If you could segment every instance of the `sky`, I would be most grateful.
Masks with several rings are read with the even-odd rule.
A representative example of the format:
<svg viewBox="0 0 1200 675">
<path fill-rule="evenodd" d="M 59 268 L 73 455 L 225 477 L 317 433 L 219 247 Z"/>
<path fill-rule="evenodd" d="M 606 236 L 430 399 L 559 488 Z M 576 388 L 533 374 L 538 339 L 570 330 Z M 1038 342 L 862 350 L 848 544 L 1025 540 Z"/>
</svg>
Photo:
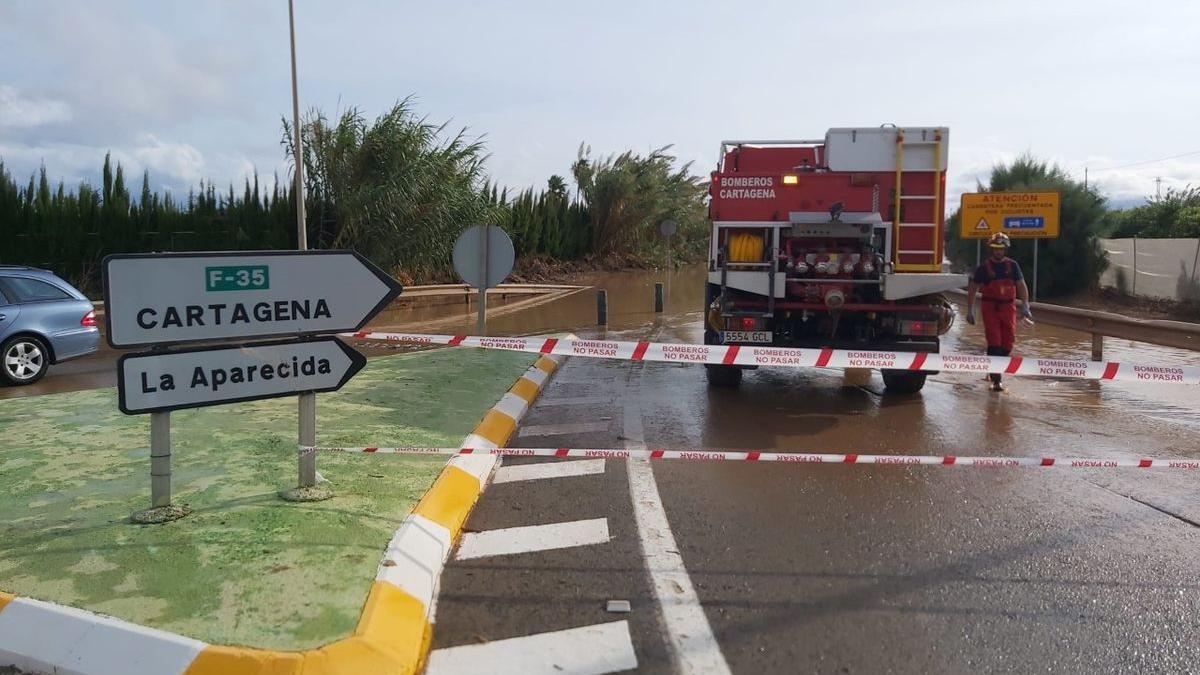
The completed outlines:
<svg viewBox="0 0 1200 675">
<path fill-rule="evenodd" d="M 1121 206 L 1163 190 L 1200 184 L 1200 3 L 1193 0 L 1107 0 L 842 2 L 662 0 L 457 2 L 295 0 L 301 109 L 319 108 L 331 115 L 355 106 L 372 118 L 411 94 L 420 113 L 485 140 L 489 173 L 504 186 L 543 186 L 551 174 L 567 175 L 582 142 L 599 154 L 669 146 L 700 175 L 715 168 L 720 140 L 737 138 L 812 138 L 835 126 L 950 126 L 950 207 L 994 166 L 1028 151 L 1090 181 Z M 107 151 L 135 178 L 148 168 L 154 189 L 183 194 L 201 180 L 239 184 L 255 171 L 268 182 L 291 175 L 281 147 L 281 119 L 291 114 L 286 0 L 42 0 L 0 0 L 0 160 L 22 180 L 44 163 L 52 179 L 94 181 Z"/>
</svg>

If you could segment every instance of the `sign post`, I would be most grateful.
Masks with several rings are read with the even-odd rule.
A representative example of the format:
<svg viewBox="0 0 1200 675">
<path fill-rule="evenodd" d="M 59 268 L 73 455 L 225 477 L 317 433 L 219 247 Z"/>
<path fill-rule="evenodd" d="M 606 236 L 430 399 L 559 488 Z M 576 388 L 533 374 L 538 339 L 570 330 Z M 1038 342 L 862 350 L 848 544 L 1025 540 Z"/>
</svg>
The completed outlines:
<svg viewBox="0 0 1200 675">
<path fill-rule="evenodd" d="M 486 291 L 486 287 L 481 285 L 479 289 L 477 325 L 478 334 L 481 336 L 486 336 L 486 306 L 487 302 Z M 482 277 L 487 280 L 489 267 L 488 244 L 490 238 L 487 234 L 486 230 L 482 229 L 478 232 L 481 243 L 480 250 L 480 267 L 482 271 Z"/>
<path fill-rule="evenodd" d="M 452 254 L 453 267 L 464 283 L 477 289 L 479 294 L 477 328 L 480 335 L 486 335 L 486 290 L 498 285 L 511 273 L 515 259 L 515 250 L 511 240 L 501 228 L 491 225 L 476 225 L 462 232 L 457 239 Z"/>
<path fill-rule="evenodd" d="M 106 306 L 106 338 L 112 347 L 154 346 L 154 351 L 123 356 L 118 363 L 118 390 L 121 410 L 128 414 L 151 413 L 152 508 L 134 515 L 135 522 L 163 522 L 186 515 L 187 510 L 170 505 L 170 410 L 299 394 L 299 442 L 307 447 L 315 444 L 315 392 L 337 390 L 365 364 L 363 357 L 332 337 L 309 339 L 316 334 L 356 331 L 403 290 L 401 286 L 359 254 L 348 251 L 263 251 L 259 252 L 140 254 L 107 256 L 104 261 L 104 291 Z M 310 453 L 299 454 L 299 487 L 280 494 L 287 499 L 308 501 L 332 496 L 325 490 L 316 489 L 315 457 Z M 252 339 L 288 336 L 294 341 L 172 350 L 164 346 L 190 342 Z"/>
<path fill-rule="evenodd" d="M 672 267 L 672 250 L 671 246 L 672 236 L 677 232 L 678 224 L 674 219 L 665 219 L 660 224 L 660 232 L 666 238 L 667 246 L 666 254 L 668 274 Z"/>
<path fill-rule="evenodd" d="M 1012 239 L 1034 239 L 1031 299 L 1037 301 L 1039 240 L 1057 238 L 1060 232 L 1060 196 L 1058 192 L 1037 192 L 1015 192 L 963 193 L 960 207 L 960 237 L 964 239 L 986 239 L 998 232 L 1002 232 Z M 977 264 L 979 264 L 979 249 L 977 245 Z"/>
</svg>

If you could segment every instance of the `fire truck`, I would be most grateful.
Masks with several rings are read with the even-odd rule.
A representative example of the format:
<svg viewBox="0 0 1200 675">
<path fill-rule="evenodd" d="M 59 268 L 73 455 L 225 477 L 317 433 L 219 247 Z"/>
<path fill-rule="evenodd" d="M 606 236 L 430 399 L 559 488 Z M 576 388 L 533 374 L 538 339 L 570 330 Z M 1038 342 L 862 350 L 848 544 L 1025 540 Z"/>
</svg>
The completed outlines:
<svg viewBox="0 0 1200 675">
<path fill-rule="evenodd" d="M 946 127 L 901 127 L 886 125 L 876 128 L 832 128 L 823 139 L 784 141 L 723 141 L 717 170 L 711 174 L 709 212 L 712 228 L 706 296 L 705 344 L 833 348 L 895 352 L 938 352 L 940 338 L 954 321 L 954 308 L 941 293 L 966 285 L 965 275 L 942 272 L 945 180 L 949 131 Z M 928 372 L 883 369 L 882 376 L 888 392 L 913 393 L 922 389 Z M 746 367 L 709 364 L 706 375 L 713 386 L 738 386 Z"/>
</svg>

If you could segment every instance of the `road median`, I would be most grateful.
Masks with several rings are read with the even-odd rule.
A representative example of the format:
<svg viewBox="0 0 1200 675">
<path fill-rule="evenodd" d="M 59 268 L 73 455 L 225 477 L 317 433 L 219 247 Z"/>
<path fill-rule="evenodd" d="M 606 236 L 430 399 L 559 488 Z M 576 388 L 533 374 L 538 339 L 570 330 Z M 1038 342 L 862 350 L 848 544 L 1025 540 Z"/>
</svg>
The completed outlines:
<svg viewBox="0 0 1200 675">
<path fill-rule="evenodd" d="M 61 658 L 73 658 L 77 672 L 124 672 L 90 668 L 106 662 L 98 653 L 83 659 L 58 637 L 8 645 L 3 627 L 15 608 L 73 616 L 79 630 L 138 628 L 171 642 L 177 637 L 196 658 L 187 660 L 187 672 L 308 672 L 315 668 L 332 673 L 373 662 L 398 672 L 415 668 L 427 641 L 426 606 L 392 579 L 406 552 L 395 524 L 423 517 L 447 530 L 452 541 L 491 469 L 477 461 L 443 463 L 441 458 L 390 458 L 382 463 L 350 457 L 320 457 L 319 469 L 334 484 L 335 499 L 317 504 L 284 504 L 274 492 L 291 480 L 295 465 L 294 408 L 290 401 L 267 401 L 174 413 L 175 497 L 195 510 L 191 517 L 168 525 L 141 527 L 127 523 L 128 514 L 147 500 L 149 468 L 144 420 L 119 414 L 113 390 L 107 389 L 5 401 L 0 406 L 0 510 L 13 515 L 0 529 L 8 544 L 0 557 L 0 659 L 29 669 L 64 668 Z M 505 389 L 538 358 L 521 354 L 496 355 L 477 350 L 448 350 L 375 359 L 340 393 L 321 396 L 318 438 L 323 442 L 458 443 L 493 402 L 514 396 Z M 425 637 L 403 638 L 396 630 L 418 624 Z M 110 664 L 130 667 L 137 656 L 127 651 Z"/>
</svg>

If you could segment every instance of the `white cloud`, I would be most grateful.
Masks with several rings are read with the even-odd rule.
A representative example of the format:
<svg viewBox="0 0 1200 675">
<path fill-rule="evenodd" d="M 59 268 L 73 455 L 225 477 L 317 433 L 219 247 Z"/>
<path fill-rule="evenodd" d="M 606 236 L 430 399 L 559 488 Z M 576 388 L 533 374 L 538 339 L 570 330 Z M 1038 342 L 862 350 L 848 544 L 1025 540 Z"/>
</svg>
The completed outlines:
<svg viewBox="0 0 1200 675">
<path fill-rule="evenodd" d="M 157 174 L 165 174 L 187 184 L 191 184 L 204 178 L 205 162 L 203 155 L 197 148 L 189 144 L 164 142 L 152 134 L 144 134 L 137 139 L 137 143 L 130 153 L 138 166 Z"/>
<path fill-rule="evenodd" d="M 0 127 L 17 127 L 28 128 L 69 121 L 72 115 L 70 107 L 66 102 L 43 98 L 31 98 L 23 96 L 17 88 L 7 85 L 0 85 Z"/>
</svg>

